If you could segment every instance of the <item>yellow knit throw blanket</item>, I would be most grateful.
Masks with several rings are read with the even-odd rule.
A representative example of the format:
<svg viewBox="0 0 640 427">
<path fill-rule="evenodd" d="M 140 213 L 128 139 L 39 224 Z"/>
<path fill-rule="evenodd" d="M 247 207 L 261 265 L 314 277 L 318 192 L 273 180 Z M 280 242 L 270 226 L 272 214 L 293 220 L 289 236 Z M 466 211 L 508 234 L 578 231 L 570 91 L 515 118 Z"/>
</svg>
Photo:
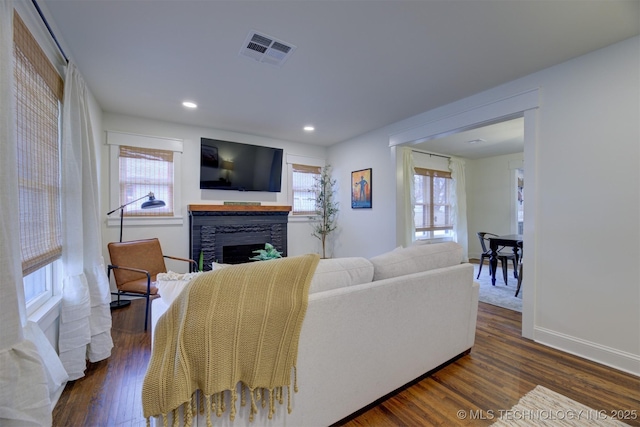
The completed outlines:
<svg viewBox="0 0 640 427">
<path fill-rule="evenodd" d="M 299 256 L 237 265 L 202 274 L 190 282 L 158 321 L 154 333 L 153 351 L 144 381 L 142 392 L 143 413 L 149 425 L 149 417 L 162 415 L 166 426 L 168 413 L 172 413 L 175 421 L 182 405 L 185 425 L 190 425 L 196 410 L 205 411 L 209 426 L 211 410 L 219 416 L 226 411 L 225 393 L 230 397 L 229 412 L 231 421 L 235 418 L 237 397 L 236 386 L 241 383 L 241 404 L 245 407 L 245 388 L 250 393 L 250 421 L 258 411 L 256 401 L 264 405 L 269 393 L 269 419 L 275 413 L 274 400 L 283 403 L 283 387 L 287 388 L 289 414 L 291 410 L 290 391 L 292 370 L 295 375 L 300 331 L 307 307 L 309 286 L 319 258 L 317 254 Z M 200 390 L 200 401 L 196 402 L 196 390 Z"/>
</svg>

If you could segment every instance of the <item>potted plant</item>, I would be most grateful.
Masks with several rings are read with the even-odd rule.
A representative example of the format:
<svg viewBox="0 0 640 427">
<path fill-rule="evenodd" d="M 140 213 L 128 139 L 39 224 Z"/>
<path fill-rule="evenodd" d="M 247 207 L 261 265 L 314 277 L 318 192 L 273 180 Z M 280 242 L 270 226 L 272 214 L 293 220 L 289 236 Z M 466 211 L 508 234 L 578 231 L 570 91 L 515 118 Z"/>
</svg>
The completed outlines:
<svg viewBox="0 0 640 427">
<path fill-rule="evenodd" d="M 281 252 L 276 250 L 276 249 L 273 245 L 269 243 L 265 243 L 265 248 L 254 251 L 252 252 L 259 254 L 248 259 L 255 261 L 266 260 L 274 259 L 283 257 Z"/>
<path fill-rule="evenodd" d="M 336 181 L 331 178 L 331 166 L 327 165 L 322 168 L 319 176 L 316 180 L 315 190 L 316 192 L 315 211 L 318 221 L 314 226 L 312 235 L 320 240 L 322 244 L 322 258 L 326 258 L 326 241 L 329 234 L 337 228 L 336 219 L 338 211 L 338 202 L 335 201 L 335 187 Z"/>
</svg>

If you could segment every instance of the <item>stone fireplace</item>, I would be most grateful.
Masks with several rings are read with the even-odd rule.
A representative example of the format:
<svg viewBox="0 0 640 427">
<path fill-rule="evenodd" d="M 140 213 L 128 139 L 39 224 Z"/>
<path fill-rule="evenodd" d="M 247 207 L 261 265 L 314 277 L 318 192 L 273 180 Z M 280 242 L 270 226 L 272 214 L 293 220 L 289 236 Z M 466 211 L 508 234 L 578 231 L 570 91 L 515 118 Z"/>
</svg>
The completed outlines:
<svg viewBox="0 0 640 427">
<path fill-rule="evenodd" d="M 203 256 L 203 270 L 209 271 L 213 262 L 233 264 L 248 262 L 250 257 L 255 255 L 254 250 L 263 249 L 265 243 L 271 243 L 283 256 L 287 256 L 287 225 L 290 206 L 219 205 L 189 205 L 190 231 L 190 259 L 199 260 L 201 251 Z"/>
</svg>

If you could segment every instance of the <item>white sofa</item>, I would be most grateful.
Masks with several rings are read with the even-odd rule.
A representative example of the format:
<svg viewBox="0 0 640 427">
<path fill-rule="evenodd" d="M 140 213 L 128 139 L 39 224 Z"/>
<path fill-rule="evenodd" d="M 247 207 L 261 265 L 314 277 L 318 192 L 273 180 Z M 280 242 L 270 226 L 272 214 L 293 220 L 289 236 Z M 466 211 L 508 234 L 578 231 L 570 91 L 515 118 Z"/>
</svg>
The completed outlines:
<svg viewBox="0 0 640 427">
<path fill-rule="evenodd" d="M 373 258 L 339 258 L 320 261 L 310 287 L 309 304 L 300 335 L 297 371 L 299 391 L 292 394 L 293 413 L 287 414 L 286 396 L 284 405 L 277 405 L 273 420 L 267 420 L 267 410 L 260 410 L 252 424 L 248 422 L 248 407 L 241 407 L 238 400 L 236 420 L 231 423 L 228 413 L 219 418 L 212 415 L 213 426 L 281 426 L 302 427 L 327 426 L 339 421 L 400 387 L 469 351 L 474 343 L 476 325 L 479 285 L 473 281 L 473 266 L 462 262 L 462 249 L 457 243 L 436 243 L 400 248 Z M 167 308 L 167 303 L 160 298 L 152 302 L 152 331 L 158 319 Z M 199 415 L 195 425 L 207 426 L 203 415 Z"/>
</svg>

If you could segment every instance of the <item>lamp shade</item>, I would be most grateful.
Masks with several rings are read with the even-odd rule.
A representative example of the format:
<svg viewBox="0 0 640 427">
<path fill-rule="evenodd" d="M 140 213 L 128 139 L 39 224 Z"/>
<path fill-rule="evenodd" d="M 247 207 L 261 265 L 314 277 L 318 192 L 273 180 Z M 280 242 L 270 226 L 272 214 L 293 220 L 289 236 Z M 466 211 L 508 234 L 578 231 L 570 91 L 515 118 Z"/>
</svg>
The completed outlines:
<svg viewBox="0 0 640 427">
<path fill-rule="evenodd" d="M 120 212 L 120 242 L 122 242 L 123 220 L 123 216 L 124 208 L 129 205 L 139 201 L 148 196 L 149 200 L 143 203 L 140 208 L 144 209 L 157 208 L 165 206 L 165 202 L 160 200 L 156 200 L 153 192 L 151 192 L 146 195 L 124 204 L 117 208 L 107 213 L 107 216 L 119 210 Z"/>
<path fill-rule="evenodd" d="M 157 200 L 153 194 L 154 193 L 150 193 L 149 196 L 149 200 L 143 203 L 141 206 L 142 209 L 146 209 L 157 208 L 165 206 L 165 202 L 161 200 Z"/>
<path fill-rule="evenodd" d="M 222 160 L 221 167 L 221 169 L 232 171 L 234 170 L 234 162 L 230 160 Z"/>
</svg>

